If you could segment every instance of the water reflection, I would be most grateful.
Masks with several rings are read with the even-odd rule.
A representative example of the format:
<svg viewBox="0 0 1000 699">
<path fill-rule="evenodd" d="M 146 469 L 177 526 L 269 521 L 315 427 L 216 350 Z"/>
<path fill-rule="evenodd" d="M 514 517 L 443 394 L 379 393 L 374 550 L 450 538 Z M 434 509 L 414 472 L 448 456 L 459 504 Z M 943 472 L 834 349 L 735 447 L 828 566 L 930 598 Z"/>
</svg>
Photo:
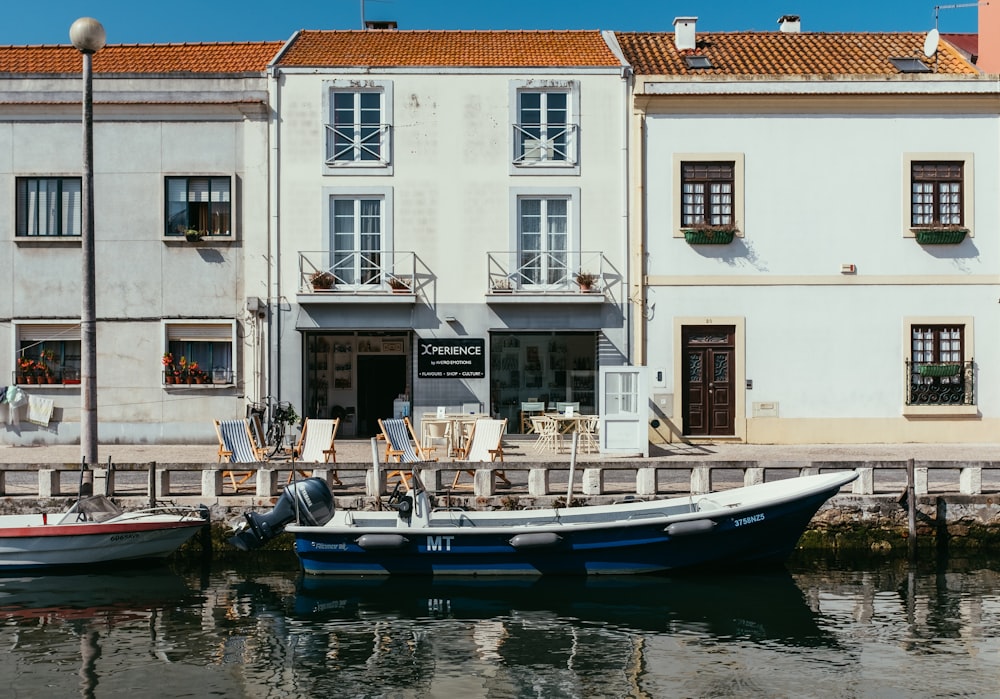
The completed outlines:
<svg viewBox="0 0 1000 699">
<path fill-rule="evenodd" d="M 26 695 L 126 696 L 143 686 L 165 696 L 436 696 L 487 697 L 558 696 L 993 696 L 1000 671 L 1000 576 L 993 562 L 947 561 L 912 567 L 904 562 L 793 558 L 787 570 L 768 574 L 491 580 L 399 578 L 379 579 L 301 578 L 293 567 L 256 558 L 247 566 L 216 565 L 211 570 L 171 568 L 105 574 L 0 578 L 0 644 L 9 651 L 0 656 L 0 673 Z"/>
</svg>

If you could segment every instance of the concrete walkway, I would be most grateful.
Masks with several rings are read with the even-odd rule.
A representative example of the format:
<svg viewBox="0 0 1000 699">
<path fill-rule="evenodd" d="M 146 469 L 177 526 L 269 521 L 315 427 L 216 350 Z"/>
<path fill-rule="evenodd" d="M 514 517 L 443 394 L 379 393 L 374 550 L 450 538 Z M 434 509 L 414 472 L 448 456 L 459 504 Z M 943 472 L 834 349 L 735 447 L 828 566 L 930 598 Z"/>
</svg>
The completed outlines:
<svg viewBox="0 0 1000 699">
<path fill-rule="evenodd" d="M 757 461 L 761 462 L 800 461 L 895 461 L 908 459 L 950 462 L 979 462 L 1000 461 L 1000 444 L 962 444 L 748 445 L 722 442 L 710 444 L 650 446 L 650 459 L 658 461 Z M 98 462 L 105 463 L 110 456 L 113 463 L 215 463 L 217 459 L 217 445 L 200 444 L 196 445 L 100 445 Z M 36 446 L 0 445 L 0 464 L 68 464 L 80 462 L 80 447 L 76 445 Z M 505 459 L 509 461 L 554 462 L 569 462 L 569 453 L 537 452 L 534 448 L 534 438 L 511 434 L 505 441 Z M 371 463 L 372 453 L 370 439 L 338 439 L 336 443 L 337 461 L 341 463 Z M 626 460 L 635 461 L 637 454 L 613 456 L 580 453 L 578 462 Z"/>
</svg>

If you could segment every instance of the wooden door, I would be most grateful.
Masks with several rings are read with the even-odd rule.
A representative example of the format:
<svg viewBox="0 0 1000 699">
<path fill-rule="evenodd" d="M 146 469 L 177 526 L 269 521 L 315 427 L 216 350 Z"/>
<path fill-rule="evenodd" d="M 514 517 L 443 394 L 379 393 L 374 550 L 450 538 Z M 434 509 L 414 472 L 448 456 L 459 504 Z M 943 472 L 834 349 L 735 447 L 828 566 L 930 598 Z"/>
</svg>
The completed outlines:
<svg viewBox="0 0 1000 699">
<path fill-rule="evenodd" d="M 684 328 L 682 337 L 684 366 L 683 373 L 683 394 L 684 434 L 694 436 L 733 436 L 735 423 L 735 328 L 731 326 L 689 326 Z"/>
</svg>

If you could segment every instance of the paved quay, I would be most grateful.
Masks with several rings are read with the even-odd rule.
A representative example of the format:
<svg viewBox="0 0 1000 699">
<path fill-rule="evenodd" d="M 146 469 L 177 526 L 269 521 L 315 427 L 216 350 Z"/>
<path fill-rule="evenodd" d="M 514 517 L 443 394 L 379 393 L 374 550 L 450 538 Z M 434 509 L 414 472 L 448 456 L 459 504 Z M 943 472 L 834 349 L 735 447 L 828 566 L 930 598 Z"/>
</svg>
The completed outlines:
<svg viewBox="0 0 1000 699">
<path fill-rule="evenodd" d="M 719 442 L 710 444 L 671 444 L 650 447 L 649 461 L 735 461 L 780 462 L 844 461 L 855 462 L 904 461 L 908 459 L 959 463 L 1000 461 L 1000 443 L 968 444 L 848 444 L 774 445 L 753 445 Z M 101 444 L 99 448 L 99 461 L 105 464 L 110 456 L 113 463 L 217 463 L 217 448 L 216 444 L 176 445 L 149 445 Z M 75 445 L 22 446 L 0 445 L 0 464 L 70 464 L 80 462 L 80 447 Z M 569 462 L 570 453 L 536 452 L 533 437 L 511 435 L 504 441 L 505 461 L 555 462 Z M 371 441 L 366 439 L 337 439 L 336 445 L 338 463 L 372 463 Z M 577 462 L 626 460 L 637 461 L 637 454 L 616 456 L 578 453 Z"/>
</svg>

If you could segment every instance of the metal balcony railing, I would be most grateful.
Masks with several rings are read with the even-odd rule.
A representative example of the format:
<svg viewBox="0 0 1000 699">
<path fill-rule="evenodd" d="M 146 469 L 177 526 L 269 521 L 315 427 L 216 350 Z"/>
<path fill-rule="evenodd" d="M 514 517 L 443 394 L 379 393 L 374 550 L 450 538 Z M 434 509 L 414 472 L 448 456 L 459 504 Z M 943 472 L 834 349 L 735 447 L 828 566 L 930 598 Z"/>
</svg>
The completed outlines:
<svg viewBox="0 0 1000 699">
<path fill-rule="evenodd" d="M 550 164 L 555 165 L 575 165 L 577 160 L 577 142 L 578 124 L 551 124 L 545 125 L 513 124 L 514 144 L 513 162 L 518 165 Z"/>
<path fill-rule="evenodd" d="M 299 253 L 299 293 L 308 294 L 333 291 L 360 294 L 416 293 L 418 280 L 416 274 L 416 254 L 412 251 L 371 251 L 353 250 L 349 251 L 308 251 Z"/>
<path fill-rule="evenodd" d="M 905 363 L 907 393 L 906 394 L 906 405 L 966 405 L 975 405 L 975 382 L 974 361 L 954 362 L 912 362 L 908 360 Z"/>
<path fill-rule="evenodd" d="M 326 166 L 340 166 L 355 163 L 378 165 L 388 164 L 389 142 L 391 124 L 360 124 L 338 125 L 326 124 L 327 153 L 325 161 Z"/>
<path fill-rule="evenodd" d="M 584 291 L 603 293 L 609 285 L 611 269 L 602 252 L 586 251 L 566 251 L 550 252 L 528 251 L 499 251 L 488 253 L 488 293 L 495 294 L 509 293 L 516 294 L 563 294 Z M 584 276 L 590 277 L 590 285 L 583 283 L 587 281 Z"/>
</svg>

